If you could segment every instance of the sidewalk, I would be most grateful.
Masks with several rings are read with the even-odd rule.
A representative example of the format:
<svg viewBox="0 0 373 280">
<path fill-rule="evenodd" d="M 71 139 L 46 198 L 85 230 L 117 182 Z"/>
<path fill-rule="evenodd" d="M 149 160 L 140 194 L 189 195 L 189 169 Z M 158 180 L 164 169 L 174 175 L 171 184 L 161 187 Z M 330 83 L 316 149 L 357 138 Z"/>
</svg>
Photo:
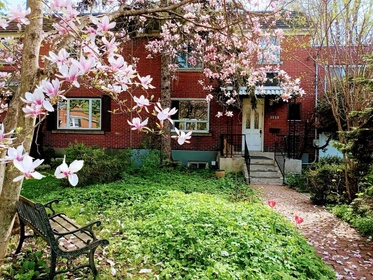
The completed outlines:
<svg viewBox="0 0 373 280">
<path fill-rule="evenodd" d="M 294 223 L 295 214 L 301 217 L 305 220 L 298 227 L 299 229 L 309 242 L 315 249 L 320 257 L 336 271 L 338 279 L 346 279 L 373 280 L 373 242 L 366 237 L 360 235 L 346 223 L 342 221 L 323 208 L 318 206 L 313 205 L 307 196 L 285 186 L 258 185 L 254 185 L 253 188 L 259 191 L 265 204 L 269 200 L 275 200 L 277 205 L 273 208 Z"/>
</svg>

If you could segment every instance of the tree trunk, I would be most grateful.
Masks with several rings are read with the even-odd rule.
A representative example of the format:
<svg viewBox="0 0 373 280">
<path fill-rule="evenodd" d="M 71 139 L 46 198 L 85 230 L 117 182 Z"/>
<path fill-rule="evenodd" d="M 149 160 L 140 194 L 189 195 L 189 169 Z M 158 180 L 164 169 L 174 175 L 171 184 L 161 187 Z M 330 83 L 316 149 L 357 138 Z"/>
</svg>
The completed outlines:
<svg viewBox="0 0 373 280">
<path fill-rule="evenodd" d="M 16 139 L 14 143 L 15 148 L 22 143 L 26 152 L 30 150 L 35 123 L 35 120 L 31 118 L 26 119 L 22 108 L 24 104 L 19 98 L 25 95 L 25 92 L 33 90 L 40 80 L 38 76 L 39 64 L 39 53 L 42 39 L 41 35 L 42 31 L 43 16 L 42 9 L 42 1 L 34 0 L 29 0 L 28 5 L 31 9 L 31 13 L 29 16 L 30 24 L 26 26 L 24 35 L 20 83 L 11 101 L 4 123 L 6 132 L 17 129 Z M 22 182 L 13 182 L 13 179 L 21 173 L 10 164 L 0 166 L 0 259 L 0 264 L 5 257 L 16 210 L 16 204 L 18 200 L 22 184 Z"/>
<path fill-rule="evenodd" d="M 168 107 L 169 109 L 171 106 L 171 75 L 169 67 L 170 63 L 170 57 L 166 54 L 162 54 L 161 57 L 161 102 L 162 108 Z M 165 157 L 166 159 L 170 160 L 172 159 L 171 138 L 171 126 L 169 121 L 165 121 L 163 129 L 164 131 L 161 138 L 162 154 L 161 156 Z"/>
</svg>

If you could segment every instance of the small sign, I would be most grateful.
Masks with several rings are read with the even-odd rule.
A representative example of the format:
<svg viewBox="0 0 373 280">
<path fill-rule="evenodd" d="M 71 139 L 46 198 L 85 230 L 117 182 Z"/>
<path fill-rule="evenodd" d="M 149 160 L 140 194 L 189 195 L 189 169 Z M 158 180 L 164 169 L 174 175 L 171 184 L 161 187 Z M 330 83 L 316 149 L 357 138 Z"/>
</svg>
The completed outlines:
<svg viewBox="0 0 373 280">
<path fill-rule="evenodd" d="M 271 115 L 270 118 L 272 120 L 278 120 L 279 118 L 279 116 L 273 115 Z"/>
</svg>

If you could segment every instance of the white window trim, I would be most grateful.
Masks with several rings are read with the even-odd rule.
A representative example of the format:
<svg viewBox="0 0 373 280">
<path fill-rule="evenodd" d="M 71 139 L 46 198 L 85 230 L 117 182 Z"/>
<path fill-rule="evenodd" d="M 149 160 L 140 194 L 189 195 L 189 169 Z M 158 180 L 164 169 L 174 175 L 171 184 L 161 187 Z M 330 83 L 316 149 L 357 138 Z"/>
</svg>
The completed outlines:
<svg viewBox="0 0 373 280">
<path fill-rule="evenodd" d="M 60 112 L 57 107 L 57 130 L 69 129 L 78 130 L 101 130 L 102 128 L 102 100 L 99 98 L 82 98 L 74 97 L 72 98 L 67 98 L 67 102 L 66 107 L 67 105 L 66 114 L 66 127 L 62 128 L 59 127 L 59 123 L 58 123 L 60 119 L 59 116 Z M 70 126 L 70 101 L 72 101 L 73 100 L 83 100 L 83 101 L 87 100 L 89 101 L 89 105 L 88 120 L 89 126 L 88 128 L 76 127 L 74 125 Z M 93 128 L 92 125 L 93 120 L 92 115 L 92 101 L 96 101 L 96 100 L 100 101 L 100 126 L 96 128 Z M 84 117 L 79 117 L 80 119 L 84 119 Z M 76 120 L 78 118 L 72 117 Z"/>
<path fill-rule="evenodd" d="M 210 123 L 210 103 L 208 102 L 206 102 L 206 100 L 202 98 L 173 98 L 170 100 L 177 101 L 203 101 L 207 103 L 207 119 L 206 121 L 202 120 L 188 119 L 181 120 L 177 120 L 173 119 L 174 124 L 172 127 L 171 131 L 175 132 L 175 124 L 178 123 L 194 123 L 195 125 L 195 127 L 197 127 L 197 123 L 206 123 L 206 130 L 198 130 L 196 129 L 192 130 L 184 129 L 180 129 L 180 124 L 179 126 L 179 130 L 186 132 L 192 131 L 194 133 L 209 133 L 210 129 L 209 125 Z"/>
</svg>

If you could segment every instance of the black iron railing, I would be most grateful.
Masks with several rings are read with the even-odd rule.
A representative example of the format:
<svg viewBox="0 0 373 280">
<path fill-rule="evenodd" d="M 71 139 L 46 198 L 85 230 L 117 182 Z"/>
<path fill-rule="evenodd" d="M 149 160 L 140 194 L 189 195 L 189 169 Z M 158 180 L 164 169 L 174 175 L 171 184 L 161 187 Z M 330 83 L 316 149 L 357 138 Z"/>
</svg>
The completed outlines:
<svg viewBox="0 0 373 280">
<path fill-rule="evenodd" d="M 287 145 L 286 136 L 280 135 L 276 135 L 275 138 L 275 143 L 274 158 L 276 163 L 279 168 L 283 178 L 283 184 L 285 184 L 285 171 L 286 153 L 286 149 Z"/>
<path fill-rule="evenodd" d="M 250 183 L 250 164 L 251 160 L 247 141 L 246 143 L 246 138 L 245 134 L 222 134 L 221 137 L 221 155 L 224 157 L 230 158 L 234 156 L 240 156 L 244 157 L 246 166 L 248 171 L 248 183 Z"/>
</svg>

